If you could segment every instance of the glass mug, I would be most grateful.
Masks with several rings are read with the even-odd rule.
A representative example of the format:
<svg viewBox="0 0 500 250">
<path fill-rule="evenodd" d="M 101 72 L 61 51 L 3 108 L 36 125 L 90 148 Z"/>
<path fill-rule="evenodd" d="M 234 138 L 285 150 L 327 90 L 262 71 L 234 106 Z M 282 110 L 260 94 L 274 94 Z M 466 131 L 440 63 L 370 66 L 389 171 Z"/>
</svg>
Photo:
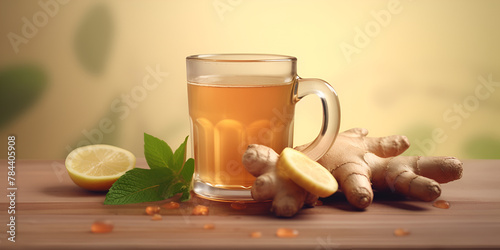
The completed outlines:
<svg viewBox="0 0 500 250">
<path fill-rule="evenodd" d="M 320 97 L 323 108 L 323 121 L 321 131 L 317 137 L 303 152 L 315 161 L 322 157 L 332 145 L 338 133 L 340 121 L 340 107 L 336 92 L 327 82 L 317 79 L 303 79 L 297 76 L 296 69 L 297 58 L 289 56 L 265 54 L 213 54 L 211 55 L 194 55 L 186 58 L 187 70 L 189 112 L 191 127 L 192 151 L 195 161 L 195 171 L 193 189 L 196 194 L 207 199 L 226 201 L 251 200 L 250 189 L 256 178 L 247 172 L 242 163 L 242 157 L 249 144 L 261 144 L 273 148 L 278 154 L 286 147 L 293 147 L 294 106 L 305 95 L 314 94 Z"/>
</svg>

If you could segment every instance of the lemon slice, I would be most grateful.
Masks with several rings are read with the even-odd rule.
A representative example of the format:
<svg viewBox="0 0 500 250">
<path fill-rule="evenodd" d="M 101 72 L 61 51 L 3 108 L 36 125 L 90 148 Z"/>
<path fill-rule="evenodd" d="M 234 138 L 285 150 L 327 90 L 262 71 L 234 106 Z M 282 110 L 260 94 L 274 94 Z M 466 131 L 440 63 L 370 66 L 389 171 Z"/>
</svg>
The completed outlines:
<svg viewBox="0 0 500 250">
<path fill-rule="evenodd" d="M 135 167 L 136 159 L 132 153 L 124 149 L 108 145 L 99 144 L 97 145 L 91 145 L 78 148 L 69 153 L 66 159 L 65 164 L 70 177 L 77 185 L 88 190 L 97 191 L 107 191 L 119 177 L 129 170 Z"/>
<path fill-rule="evenodd" d="M 277 163 L 277 167 L 281 174 L 285 175 L 298 185 L 300 186 L 310 193 L 323 197 L 328 197 L 337 191 L 338 187 L 337 182 L 330 172 L 321 165 L 310 158 L 301 152 L 291 148 L 285 148 L 280 155 Z"/>
</svg>

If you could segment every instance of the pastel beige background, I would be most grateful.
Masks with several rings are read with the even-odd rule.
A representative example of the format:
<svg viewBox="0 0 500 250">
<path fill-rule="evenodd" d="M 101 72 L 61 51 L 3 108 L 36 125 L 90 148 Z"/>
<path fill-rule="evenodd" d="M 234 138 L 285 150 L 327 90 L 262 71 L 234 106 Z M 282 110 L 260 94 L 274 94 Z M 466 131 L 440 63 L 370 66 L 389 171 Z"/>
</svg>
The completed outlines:
<svg viewBox="0 0 500 250">
<path fill-rule="evenodd" d="M 63 159 L 72 148 L 90 143 L 108 143 L 131 150 L 139 157 L 143 157 L 143 133 L 147 132 L 163 139 L 176 148 L 189 133 L 189 127 L 185 73 L 185 57 L 192 54 L 209 53 L 271 53 L 297 56 L 299 76 L 321 78 L 331 83 L 338 92 L 342 108 L 342 130 L 354 127 L 367 127 L 374 136 L 407 134 L 413 144 L 408 154 L 453 155 L 462 158 L 500 158 L 500 1 L 403 1 L 379 0 L 375 1 L 261 0 L 106 1 L 102 0 L 68 1 L 47 0 L 33 1 L 2 1 L 0 5 L 0 118 L 1 158 L 6 158 L 7 135 L 16 135 L 18 159 Z M 307 97 L 297 105 L 295 145 L 305 143 L 316 137 L 321 119 L 321 110 L 318 99 Z"/>
</svg>

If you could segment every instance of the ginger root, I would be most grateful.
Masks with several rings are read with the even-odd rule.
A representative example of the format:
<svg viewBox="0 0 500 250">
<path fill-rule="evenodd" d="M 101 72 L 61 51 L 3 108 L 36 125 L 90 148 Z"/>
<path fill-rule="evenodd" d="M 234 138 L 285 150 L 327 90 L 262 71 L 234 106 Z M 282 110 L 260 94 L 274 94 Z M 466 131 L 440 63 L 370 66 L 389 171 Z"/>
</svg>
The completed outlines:
<svg viewBox="0 0 500 250">
<path fill-rule="evenodd" d="M 334 144 L 330 149 L 318 162 L 333 174 L 350 204 L 359 209 L 365 209 L 373 202 L 373 188 L 379 191 L 390 191 L 399 193 L 418 200 L 431 201 L 439 197 L 441 193 L 440 183 L 445 183 L 462 178 L 462 164 L 458 159 L 451 157 L 398 156 L 409 147 L 408 139 L 404 136 L 397 135 L 377 138 L 367 137 L 368 130 L 360 128 L 354 128 L 339 134 Z M 271 149 L 261 145 L 250 145 L 243 157 L 243 163 L 249 172 L 257 177 L 251 191 L 253 198 L 258 201 L 273 200 L 272 210 L 277 216 L 290 217 L 296 214 L 304 204 L 313 206 L 318 197 L 310 194 L 287 178 L 282 176 L 276 171 L 275 166 L 279 155 Z M 306 147 L 304 145 L 296 148 L 300 150 Z"/>
<path fill-rule="evenodd" d="M 248 146 L 242 160 L 248 172 L 257 177 L 252 187 L 251 192 L 253 199 L 257 201 L 262 201 L 273 200 L 271 211 L 276 215 L 282 217 L 290 217 L 296 214 L 304 205 L 313 206 L 318 197 L 309 193 L 292 181 L 287 177 L 280 175 L 276 169 L 276 165 L 279 156 L 275 151 L 268 147 L 256 144 L 252 144 Z"/>
</svg>

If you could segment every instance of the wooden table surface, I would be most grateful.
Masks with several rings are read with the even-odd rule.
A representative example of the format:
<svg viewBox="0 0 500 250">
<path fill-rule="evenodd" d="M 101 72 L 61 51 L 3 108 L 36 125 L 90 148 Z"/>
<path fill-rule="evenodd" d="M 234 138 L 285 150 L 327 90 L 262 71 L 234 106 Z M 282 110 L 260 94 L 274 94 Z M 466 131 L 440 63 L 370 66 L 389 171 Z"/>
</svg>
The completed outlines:
<svg viewBox="0 0 500 250">
<path fill-rule="evenodd" d="M 387 194 L 377 194 L 373 203 L 366 211 L 357 211 L 352 209 L 340 192 L 324 201 L 324 205 L 302 210 L 297 216 L 291 219 L 275 218 L 269 211 L 270 203 L 248 204 L 246 209 L 238 210 L 231 208 L 231 203 L 214 202 L 198 198 L 182 203 L 179 209 L 161 211 L 163 220 L 153 221 L 145 212 L 145 207 L 150 204 L 162 204 L 166 202 L 114 206 L 103 204 L 105 194 L 85 191 L 72 183 L 67 174 L 62 160 L 52 161 L 18 161 L 16 171 L 15 218 L 15 243 L 8 241 L 9 208 L 10 204 L 7 180 L 7 163 L 3 159 L 0 165 L 1 188 L 4 194 L 0 199 L 0 221 L 2 225 L 0 235 L 0 249 L 22 249 L 31 248 L 62 249 L 145 249 L 154 248 L 169 249 L 253 249 L 263 248 L 290 249 L 389 248 L 500 248 L 500 160 L 464 160 L 464 175 L 462 179 L 442 186 L 442 194 L 440 198 L 449 201 L 452 206 L 448 209 L 438 209 L 429 202 L 415 201 Z M 114 224 L 114 231 L 106 234 L 92 234 L 89 227 L 95 220 L 111 220 Z M 296 229 L 300 234 L 295 238 L 276 238 L 276 230 L 282 227 Z M 191 216 L 192 207 L 198 204 L 209 206 L 209 216 Z M 398 228 L 404 228 L 411 233 L 406 236 L 394 236 L 394 230 Z M 250 234 L 256 230 L 262 233 L 262 238 L 251 238 Z M 204 229 L 204 224 L 214 224 L 215 229 Z M 145 165 L 144 160 L 138 160 L 138 166 Z"/>
</svg>

